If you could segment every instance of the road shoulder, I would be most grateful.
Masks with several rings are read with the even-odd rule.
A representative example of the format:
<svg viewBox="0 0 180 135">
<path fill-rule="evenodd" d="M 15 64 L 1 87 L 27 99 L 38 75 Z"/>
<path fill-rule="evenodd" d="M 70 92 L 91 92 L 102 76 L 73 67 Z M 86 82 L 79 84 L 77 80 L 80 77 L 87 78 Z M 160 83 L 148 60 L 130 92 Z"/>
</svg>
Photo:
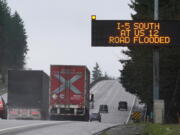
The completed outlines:
<svg viewBox="0 0 180 135">
<path fill-rule="evenodd" d="M 128 125 L 123 125 L 117 126 L 108 130 L 101 134 L 99 135 L 139 135 L 143 132 L 144 128 L 144 125 L 142 124 L 136 124 L 138 125 L 134 124 L 126 124 Z"/>
</svg>

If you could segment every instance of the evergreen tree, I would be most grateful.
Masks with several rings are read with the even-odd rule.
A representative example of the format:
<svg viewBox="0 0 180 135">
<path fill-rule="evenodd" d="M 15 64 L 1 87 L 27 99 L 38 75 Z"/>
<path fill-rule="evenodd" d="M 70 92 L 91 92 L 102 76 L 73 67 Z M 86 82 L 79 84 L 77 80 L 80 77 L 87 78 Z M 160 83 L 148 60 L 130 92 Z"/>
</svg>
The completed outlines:
<svg viewBox="0 0 180 135">
<path fill-rule="evenodd" d="M 138 48 L 128 47 L 128 51 L 122 52 L 132 58 L 128 60 L 120 60 L 124 67 L 122 71 L 121 70 L 121 75 L 120 80 L 122 84 L 126 89 L 128 91 L 140 97 L 140 99 L 148 105 L 148 112 L 152 111 L 153 91 L 153 69 L 152 62 L 153 48 Z M 180 69 L 180 48 L 159 48 L 160 54 L 160 99 L 165 99 L 165 111 L 166 117 L 165 117 L 168 122 L 173 122 L 177 121 L 176 112 L 180 111 L 180 99 L 178 99 L 180 93 L 180 89 L 179 85 L 176 85 L 180 80 L 178 76 L 178 73 Z M 131 2 L 130 7 L 137 12 L 132 16 L 133 20 L 153 20 L 154 10 L 154 0 L 135 0 Z M 175 20 L 180 19 L 180 0 L 159 0 L 159 20 Z"/>
<path fill-rule="evenodd" d="M 96 64 L 94 68 L 93 67 L 92 76 L 92 80 L 95 81 L 102 77 L 102 72 L 100 68 L 98 63 L 96 61 Z"/>
<path fill-rule="evenodd" d="M 22 20 L 17 12 L 15 12 L 12 17 L 13 26 L 12 28 L 12 32 L 17 34 L 15 36 L 13 33 L 13 39 L 11 40 L 12 44 L 11 49 L 12 49 L 11 53 L 13 53 L 12 55 L 11 64 L 10 66 L 17 69 L 22 69 L 24 67 L 25 61 L 25 57 L 27 53 L 28 49 L 27 50 L 27 45 L 26 38 L 27 40 L 26 32 L 24 28 L 24 25 Z"/>
<path fill-rule="evenodd" d="M 2 79 L 3 83 L 5 80 L 5 70 L 7 66 L 7 59 L 6 54 L 7 54 L 9 50 L 8 50 L 9 34 L 10 34 L 8 30 L 9 28 L 11 19 L 10 10 L 7 5 L 6 1 L 2 0 L 0 0 L 0 74 L 2 75 Z"/>
<path fill-rule="evenodd" d="M 108 79 L 109 77 L 107 73 L 108 72 L 105 72 L 104 77 L 104 78 Z"/>
<path fill-rule="evenodd" d="M 10 10 L 10 9 L 7 5 L 7 4 L 6 0 L 0 0 L 0 74 L 2 77 L 3 84 L 5 81 L 5 77 L 7 73 L 7 70 L 10 68 L 22 69 L 25 63 L 25 57 L 28 50 L 27 48 L 27 44 L 26 40 L 27 38 L 22 19 L 20 17 L 16 11 L 12 16 Z"/>
</svg>

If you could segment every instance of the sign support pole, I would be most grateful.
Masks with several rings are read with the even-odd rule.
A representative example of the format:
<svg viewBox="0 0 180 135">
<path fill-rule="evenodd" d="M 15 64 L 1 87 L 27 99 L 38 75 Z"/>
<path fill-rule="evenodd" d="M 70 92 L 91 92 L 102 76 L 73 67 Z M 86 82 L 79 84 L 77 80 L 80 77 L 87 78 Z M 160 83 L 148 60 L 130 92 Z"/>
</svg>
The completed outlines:
<svg viewBox="0 0 180 135">
<path fill-rule="evenodd" d="M 154 101 L 155 99 L 159 99 L 159 48 L 157 47 L 155 47 L 153 51 L 153 97 Z M 158 0 L 154 0 L 154 20 L 158 20 L 159 19 L 158 14 L 159 10 L 158 12 L 158 2 L 159 4 Z"/>
<path fill-rule="evenodd" d="M 153 99 L 155 100 L 159 99 L 159 48 L 154 48 L 153 53 Z"/>
<path fill-rule="evenodd" d="M 163 123 L 164 115 L 164 100 L 159 100 L 159 48 L 157 47 L 155 47 L 153 51 L 153 115 L 154 123 Z M 154 0 L 154 20 L 158 20 L 159 18 L 159 0 Z"/>
</svg>

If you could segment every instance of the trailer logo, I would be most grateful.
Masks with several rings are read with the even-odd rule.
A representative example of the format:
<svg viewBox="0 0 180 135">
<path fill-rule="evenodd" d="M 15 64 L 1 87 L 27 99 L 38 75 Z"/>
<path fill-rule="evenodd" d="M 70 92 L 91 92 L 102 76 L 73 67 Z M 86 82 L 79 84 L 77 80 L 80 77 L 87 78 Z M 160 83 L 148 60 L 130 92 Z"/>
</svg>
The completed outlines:
<svg viewBox="0 0 180 135">
<path fill-rule="evenodd" d="M 53 93 L 57 93 L 56 94 L 61 92 L 67 88 L 74 92 L 74 93 L 79 94 L 81 93 L 79 89 L 78 89 L 72 84 L 81 78 L 83 76 L 78 74 L 74 76 L 69 80 L 67 80 L 62 76 L 58 74 L 55 74 L 54 77 L 59 80 L 62 84 L 62 85 L 53 91 Z"/>
<path fill-rule="evenodd" d="M 64 94 L 60 94 L 59 98 L 60 97 L 62 99 L 64 99 Z"/>
</svg>

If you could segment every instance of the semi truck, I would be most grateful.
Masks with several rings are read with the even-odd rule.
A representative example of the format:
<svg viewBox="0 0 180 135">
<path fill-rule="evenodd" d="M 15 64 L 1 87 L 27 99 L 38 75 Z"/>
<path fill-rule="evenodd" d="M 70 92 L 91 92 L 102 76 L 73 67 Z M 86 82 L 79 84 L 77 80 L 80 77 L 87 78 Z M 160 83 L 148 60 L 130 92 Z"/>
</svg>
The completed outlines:
<svg viewBox="0 0 180 135">
<path fill-rule="evenodd" d="M 8 73 L 8 90 L 7 111 L 7 118 L 10 119 L 34 119 L 38 120 L 43 119 L 48 119 L 49 117 L 49 77 L 47 74 L 40 70 L 9 70 Z"/>
<path fill-rule="evenodd" d="M 89 118 L 89 89 L 90 77 L 90 73 L 87 67 L 85 66 L 64 65 L 51 65 L 51 80 L 50 101 L 50 113 L 51 119 L 67 119 L 74 120 L 72 119 L 83 120 L 88 120 Z"/>
</svg>

